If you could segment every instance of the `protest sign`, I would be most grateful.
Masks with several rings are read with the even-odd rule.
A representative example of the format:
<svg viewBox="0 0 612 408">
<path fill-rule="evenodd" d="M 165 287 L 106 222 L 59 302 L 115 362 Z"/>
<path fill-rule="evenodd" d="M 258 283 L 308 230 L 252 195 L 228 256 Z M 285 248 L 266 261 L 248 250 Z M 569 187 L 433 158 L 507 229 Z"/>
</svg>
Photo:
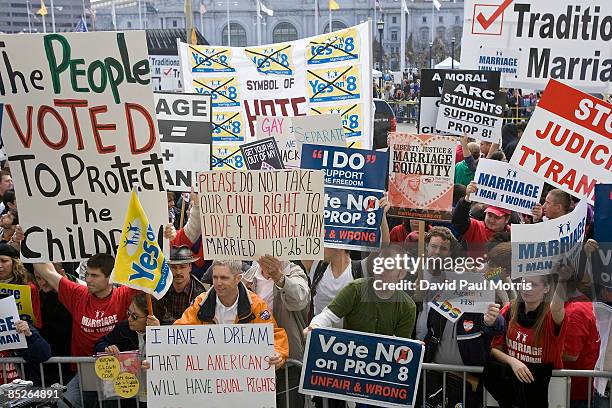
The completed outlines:
<svg viewBox="0 0 612 408">
<path fill-rule="evenodd" d="M 173 276 L 166 261 L 162 250 L 158 244 L 158 238 L 148 220 L 135 191 L 133 191 L 129 205 L 127 209 L 120 242 L 113 270 L 110 276 L 110 283 L 117 283 L 141 290 L 152 295 L 158 300 L 162 298 L 172 284 Z"/>
<path fill-rule="evenodd" d="M 256 135 L 256 116 L 294 116 L 338 113 L 342 115 L 343 125 L 350 128 L 352 132 L 347 132 L 348 141 L 354 147 L 371 148 L 373 127 L 372 73 L 371 24 L 365 22 L 356 26 L 334 32 L 288 42 L 252 47 L 234 47 L 179 44 L 179 55 L 181 59 L 181 72 L 185 91 L 211 95 L 213 106 L 213 123 L 233 122 L 222 134 L 228 137 L 222 142 L 236 145 L 251 141 Z M 215 118 L 217 112 L 221 113 L 222 118 Z"/>
<path fill-rule="evenodd" d="M 383 215 L 383 209 L 379 207 L 378 202 L 385 192 L 385 184 L 388 161 L 388 153 L 366 150 L 351 149 L 344 147 L 337 147 L 306 144 L 302 146 L 302 168 L 318 170 L 323 170 L 325 174 L 325 247 L 370 251 L 380 248 L 380 226 Z"/>
<path fill-rule="evenodd" d="M 248 170 L 262 170 L 283 169 L 284 167 L 281 157 L 281 154 L 278 148 L 277 143 L 273 138 L 268 138 L 241 145 L 240 148 L 246 166 Z"/>
<path fill-rule="evenodd" d="M 550 220 L 534 224 L 514 224 L 511 231 L 512 251 L 512 279 L 521 278 L 525 276 L 544 275 L 555 273 L 559 263 L 569 263 L 577 269 L 579 259 L 586 227 L 587 207 L 587 202 L 583 199 L 576 206 L 572 212 L 563 216 Z"/>
<path fill-rule="evenodd" d="M 147 400 L 149 405 L 154 407 L 179 408 L 189 406 L 224 407 L 244 406 L 246 401 L 251 408 L 265 408 L 274 407 L 276 399 L 275 367 L 268 362 L 269 358 L 274 355 L 274 341 L 273 326 L 268 324 L 234 325 L 217 324 L 213 325 L 147 327 L 146 344 L 146 354 L 151 366 L 147 373 Z"/>
<path fill-rule="evenodd" d="M 15 323 L 20 320 L 14 296 L 10 296 L 0 300 L 0 351 L 16 349 L 28 348 L 25 336 L 16 332 Z"/>
<path fill-rule="evenodd" d="M 9 295 L 14 297 L 20 320 L 24 320 L 33 325 L 37 323 L 33 309 L 31 295 L 31 287 L 28 285 L 19 285 L 0 283 L 0 295 L 4 296 Z"/>
<path fill-rule="evenodd" d="M 346 147 L 346 138 L 344 134 L 341 115 L 331 114 L 330 115 L 308 116 L 300 116 L 292 118 L 293 133 L 299 150 L 303 144 L 312 144 L 330 146 L 335 146 Z"/>
<path fill-rule="evenodd" d="M 541 179 L 537 178 L 532 175 L 514 167 L 507 163 L 495 160 L 481 158 L 479 160 L 474 179 L 478 186 L 477 192 L 469 197 L 473 201 L 480 202 L 491 205 L 526 214 L 531 214 L 531 210 L 535 204 L 539 203 L 544 183 Z"/>
<path fill-rule="evenodd" d="M 122 398 L 133 398 L 139 393 L 141 386 L 139 378 L 141 373 L 141 362 L 138 351 L 127 351 L 122 352 L 117 355 L 110 355 L 106 354 L 97 356 L 94 367 L 98 380 L 98 389 L 101 399 Z"/>
<path fill-rule="evenodd" d="M 210 159 L 212 143 L 211 124 L 211 103 L 209 95 L 189 94 L 155 93 L 155 107 L 157 118 L 166 179 L 167 190 L 175 191 L 188 192 L 197 186 L 197 172 L 210 170 Z"/>
<path fill-rule="evenodd" d="M 421 69 L 421 76 L 419 110 L 418 133 L 423 134 L 441 134 L 442 132 L 436 128 L 439 107 L 443 90 L 443 85 L 445 80 L 460 82 L 466 84 L 489 86 L 493 89 L 499 89 L 500 73 L 491 71 L 461 70 L 439 69 Z"/>
<path fill-rule="evenodd" d="M 292 117 L 283 117 L 257 116 L 256 138 L 260 140 L 272 137 L 276 141 L 281 154 L 281 158 L 285 168 L 300 168 L 300 150 L 298 149 L 297 142 L 293 133 L 293 126 Z"/>
<path fill-rule="evenodd" d="M 456 137 L 427 135 L 416 135 L 404 133 L 390 133 L 388 138 L 389 152 L 389 201 L 392 207 L 389 211 L 389 215 L 420 219 L 443 220 L 450 220 L 452 215 L 452 202 L 455 166 L 454 161 L 456 141 Z"/>
<path fill-rule="evenodd" d="M 412 340 L 378 334 L 372 334 L 339 329 L 316 328 L 308 334 L 299 389 L 300 393 L 373 405 L 388 407 L 406 407 L 413 406 L 416 397 L 424 351 L 423 343 Z"/>
<path fill-rule="evenodd" d="M 443 85 L 443 93 L 438 111 L 436 127 L 442 131 L 458 135 L 466 134 L 478 140 L 501 144 L 502 115 L 506 101 L 506 95 L 488 83 L 476 84 L 467 84 L 446 79 Z"/>
<path fill-rule="evenodd" d="M 229 170 L 200 173 L 200 201 L 203 254 L 204 259 L 235 260 L 255 259 L 266 254 L 274 256 L 281 260 L 302 259 L 322 260 L 323 254 L 324 220 L 324 202 L 323 171 L 293 169 L 251 172 Z"/>
<path fill-rule="evenodd" d="M 215 170 L 236 170 L 245 169 L 244 159 L 240 150 L 239 145 L 228 145 L 230 144 L 223 145 L 213 144 L 212 151 L 211 167 Z"/>
<path fill-rule="evenodd" d="M 502 86 L 508 88 L 544 89 L 549 78 L 561 79 L 570 86 L 594 92 L 612 91 L 612 30 L 612 3 L 595 0 L 572 1 L 568 0 L 523 0 L 519 3 L 508 0 L 465 0 L 465 12 L 461 45 L 461 68 L 500 71 L 502 74 Z"/>
<path fill-rule="evenodd" d="M 594 218 L 593 226 L 594 230 L 594 238 L 598 244 L 597 253 L 592 255 L 593 260 L 597 259 L 601 260 L 600 268 L 594 267 L 592 271 L 595 284 L 604 286 L 610 288 L 612 287 L 612 184 L 597 184 L 595 187 L 595 195 Z"/>
<path fill-rule="evenodd" d="M 428 304 L 432 309 L 439 313 L 454 324 L 464 313 L 485 313 L 490 303 L 495 303 L 495 298 L 494 285 L 491 284 L 492 281 L 485 279 L 483 274 L 476 272 L 469 272 L 459 275 L 455 274 L 455 278 L 447 283 L 446 287 L 442 290 L 437 292 Z M 501 282 L 495 284 L 501 289 Z"/>
<path fill-rule="evenodd" d="M 141 198 L 156 235 L 160 235 L 168 220 L 164 184 L 164 173 L 155 118 L 145 35 L 143 31 L 109 32 L 0 35 L 6 68 L 28 79 L 23 81 L 8 81 L 6 77 L 0 78 L 0 102 L 4 102 L 5 112 L 2 129 L 19 203 L 19 213 L 25 237 L 21 244 L 21 259 L 30 262 L 80 261 L 98 253 L 115 254 L 119 242 L 122 217 L 129 201 L 132 188 L 137 183 L 141 189 Z"/>
<path fill-rule="evenodd" d="M 510 162 L 514 166 L 534 174 L 548 183 L 580 198 L 586 198 L 592 205 L 596 183 L 612 183 L 612 149 L 610 148 L 612 139 L 612 104 L 572 88 L 558 81 L 551 79 L 518 144 Z"/>
<path fill-rule="evenodd" d="M 180 71 L 180 58 L 176 55 L 149 55 L 149 59 L 151 67 L 151 78 L 154 91 L 182 92 L 182 83 Z"/>
</svg>

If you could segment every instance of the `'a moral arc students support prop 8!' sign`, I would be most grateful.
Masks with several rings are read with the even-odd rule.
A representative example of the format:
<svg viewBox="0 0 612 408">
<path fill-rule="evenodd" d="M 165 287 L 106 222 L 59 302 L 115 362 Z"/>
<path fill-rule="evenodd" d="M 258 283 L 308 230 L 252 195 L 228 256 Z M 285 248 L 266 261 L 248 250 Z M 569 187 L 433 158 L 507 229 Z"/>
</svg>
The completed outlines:
<svg viewBox="0 0 612 408">
<path fill-rule="evenodd" d="M 302 259 L 322 260 L 323 256 L 324 218 L 324 188 L 322 171 L 295 169 L 291 170 L 243 171 L 224 170 L 199 173 L 200 184 L 199 197 L 200 201 L 203 253 L 204 259 L 235 260 L 255 259 L 267 254 L 274 256 L 281 260 Z"/>
<path fill-rule="evenodd" d="M 508 88 L 543 89 L 550 78 L 559 79 L 574 87 L 591 92 L 612 92 L 612 2 L 595 0 L 465 0 L 464 5 L 465 15 L 463 27 L 461 62 L 461 68 L 502 71 L 502 86 Z"/>
<path fill-rule="evenodd" d="M 167 189 L 173 191 L 188 192 L 197 187 L 197 172 L 210 170 L 210 161 L 212 144 L 211 123 L 211 104 L 210 95 L 165 93 L 155 92 L 155 107 L 159 130 L 160 142 L 164 164 Z"/>
<path fill-rule="evenodd" d="M 133 184 L 140 185 L 143 205 L 158 236 L 167 222 L 167 210 L 165 205 L 163 160 L 160 155 L 145 37 L 142 31 L 124 32 L 0 35 L 5 57 L 0 67 L 0 102 L 4 102 L 5 114 L 2 129 L 17 194 L 20 198 L 19 209 L 25 236 L 21 246 L 21 259 L 31 262 L 56 261 L 76 261 L 87 258 L 96 253 L 114 253 L 119 243 L 124 212 L 127 207 Z M 25 80 L 9 81 L 5 72 L 22 75 Z"/>
<path fill-rule="evenodd" d="M 423 134 L 441 134 L 442 132 L 436 128 L 436 124 L 438 116 L 438 111 L 443 91 L 443 85 L 445 80 L 455 81 L 465 84 L 471 84 L 486 87 L 491 87 L 491 89 L 499 89 L 500 77 L 500 73 L 491 71 L 461 70 L 439 69 L 422 69 L 421 76 L 419 107 L 418 133 Z"/>
<path fill-rule="evenodd" d="M 475 85 L 462 83 L 446 79 L 443 86 L 443 93 L 438 111 L 436 127 L 442 131 L 457 135 L 467 134 L 476 139 L 488 142 L 501 144 L 502 115 L 506 100 L 505 94 L 499 91 L 497 87 L 493 87 L 489 84 Z"/>
<path fill-rule="evenodd" d="M 306 394 L 350 401 L 385 407 L 412 407 L 416 397 L 424 351 L 423 343 L 417 341 L 384 335 L 364 333 L 339 329 L 316 328 L 308 334 L 299 391 Z"/>
<path fill-rule="evenodd" d="M 526 214 L 530 214 L 534 205 L 539 203 L 542 192 L 544 182 L 540 179 L 520 169 L 515 168 L 510 164 L 500 161 L 481 158 L 479 160 L 474 179 L 478 186 L 478 190 L 470 197 L 472 201 L 480 202 L 491 205 Z"/>
<path fill-rule="evenodd" d="M 518 144 L 510 162 L 513 166 L 520 168 L 577 197 L 587 199 L 590 204 L 594 203 L 595 184 L 600 183 L 612 183 L 612 104 L 572 88 L 557 81 L 551 79 Z"/>
<path fill-rule="evenodd" d="M 560 263 L 570 264 L 577 269 L 583 241 L 586 229 L 587 209 L 587 200 L 581 200 L 571 213 L 555 219 L 533 224 L 514 224 L 511 231 L 512 251 L 512 279 L 521 278 L 525 276 L 546 275 L 555 272 Z"/>
<path fill-rule="evenodd" d="M 394 216 L 429 220 L 450 220 L 452 215 L 452 201 L 454 181 L 456 137 L 450 136 L 426 135 L 416 135 L 404 133 L 390 133 L 388 138 L 389 154 L 389 202 L 392 207 L 388 213 Z"/>
<path fill-rule="evenodd" d="M 384 213 L 378 202 L 384 196 L 386 175 L 388 164 L 388 153 L 366 150 L 306 144 L 302 146 L 302 168 L 321 170 L 325 171 L 325 246 L 327 247 L 366 251 L 372 251 L 381 247 L 380 225 Z"/>
<path fill-rule="evenodd" d="M 274 333 L 272 324 L 249 324 L 239 325 L 215 324 L 211 325 L 161 326 L 147 328 L 146 343 L 146 354 L 151 367 L 146 372 L 147 401 L 151 407 L 181 408 L 186 407 L 231 407 L 246 406 L 250 408 L 266 408 L 275 407 L 276 395 L 275 370 L 274 364 L 269 364 L 270 357 L 274 355 Z"/>
</svg>

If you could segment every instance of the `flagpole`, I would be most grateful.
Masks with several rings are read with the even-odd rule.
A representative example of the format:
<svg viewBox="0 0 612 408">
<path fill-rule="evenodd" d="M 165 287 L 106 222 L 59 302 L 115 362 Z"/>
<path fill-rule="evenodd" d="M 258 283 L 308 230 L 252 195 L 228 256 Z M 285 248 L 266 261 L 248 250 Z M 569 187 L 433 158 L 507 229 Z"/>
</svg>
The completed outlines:
<svg viewBox="0 0 612 408">
<path fill-rule="evenodd" d="M 315 0 L 314 5 L 315 3 L 314 14 L 314 34 L 317 35 L 319 34 L 319 12 L 318 1 L 320 0 Z"/>
<path fill-rule="evenodd" d="M 432 0 L 432 27 L 431 42 L 433 45 L 434 39 L 435 19 L 434 11 L 435 11 L 434 3 Z"/>
<path fill-rule="evenodd" d="M 51 14 L 52 28 L 52 32 L 55 33 L 56 31 L 55 21 L 54 8 L 54 0 L 50 0 Z"/>
<path fill-rule="evenodd" d="M 83 17 L 86 29 L 87 28 L 87 23 L 86 16 L 87 18 L 86 9 L 85 0 L 82 0 Z M 90 4 L 90 11 L 94 12 L 93 11 L 93 10 Z M 95 29 L 95 27 L 92 27 L 92 29 Z M 92 23 L 93 21 L 93 16 L 92 18 Z"/>
<path fill-rule="evenodd" d="M 257 44 L 261 46 L 261 39 L 262 41 L 261 34 L 262 36 L 261 23 L 262 18 L 261 11 L 261 5 L 260 0 L 257 0 Z"/>
<path fill-rule="evenodd" d="M 138 0 L 137 3 L 138 7 L 139 25 L 140 29 L 143 29 L 142 10 L 141 12 L 141 0 Z"/>
<path fill-rule="evenodd" d="M 32 33 L 31 19 L 30 14 L 31 13 L 30 0 L 27 0 L 27 9 L 28 21 L 29 33 Z"/>
<path fill-rule="evenodd" d="M 400 41 L 400 70 L 403 76 L 405 68 L 405 48 L 406 26 L 406 18 L 405 11 L 406 5 L 405 0 L 401 0 L 400 5 L 400 36 L 401 40 Z"/>
<path fill-rule="evenodd" d="M 202 13 L 202 9 L 200 7 L 200 14 L 199 12 L 200 22 L 200 28 L 202 35 L 204 35 L 203 18 L 203 14 L 205 13 Z"/>
<path fill-rule="evenodd" d="M 115 31 L 117 30 L 116 21 L 116 15 L 115 0 L 111 0 L 111 13 L 113 29 Z"/>
<path fill-rule="evenodd" d="M 377 14 L 377 0 L 374 0 L 374 15 L 373 28 L 373 32 L 376 33 Z"/>
<path fill-rule="evenodd" d="M 229 0 L 226 1 L 227 26 L 227 30 L 228 46 L 231 46 L 231 38 L 230 19 L 230 15 Z"/>
<path fill-rule="evenodd" d="M 42 15 L 42 21 L 43 29 L 43 33 L 46 33 L 46 26 L 45 15 Z"/>
<path fill-rule="evenodd" d="M 329 32 L 330 34 L 333 30 L 332 29 L 332 12 L 331 5 L 328 0 L 329 18 Z"/>
</svg>

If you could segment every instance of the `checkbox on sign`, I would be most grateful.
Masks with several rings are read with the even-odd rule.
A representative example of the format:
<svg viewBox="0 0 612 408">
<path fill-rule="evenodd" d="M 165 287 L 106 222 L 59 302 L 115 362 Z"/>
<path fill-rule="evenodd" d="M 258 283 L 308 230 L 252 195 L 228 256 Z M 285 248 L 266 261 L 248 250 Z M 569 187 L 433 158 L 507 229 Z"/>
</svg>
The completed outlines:
<svg viewBox="0 0 612 408">
<path fill-rule="evenodd" d="M 502 35 L 504 16 L 504 11 L 512 2 L 512 0 L 506 0 L 501 4 L 475 4 L 474 7 L 472 27 L 472 34 L 491 35 Z"/>
</svg>

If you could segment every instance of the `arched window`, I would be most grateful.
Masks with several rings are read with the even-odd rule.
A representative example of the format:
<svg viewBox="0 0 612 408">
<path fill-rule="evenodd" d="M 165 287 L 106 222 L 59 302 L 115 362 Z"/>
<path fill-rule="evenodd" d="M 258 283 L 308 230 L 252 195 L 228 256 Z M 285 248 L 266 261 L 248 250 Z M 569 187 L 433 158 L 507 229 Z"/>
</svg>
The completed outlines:
<svg viewBox="0 0 612 408">
<path fill-rule="evenodd" d="M 247 36 L 246 31 L 240 24 L 236 23 L 230 23 L 230 26 L 231 46 L 236 47 L 247 47 Z M 223 28 L 222 37 L 222 45 L 227 46 L 228 42 L 227 25 Z"/>
<path fill-rule="evenodd" d="M 298 39 L 298 35 L 297 30 L 291 23 L 286 22 L 282 22 L 275 27 L 273 31 L 273 43 L 277 43 L 284 42 L 293 41 Z"/>
<path fill-rule="evenodd" d="M 438 39 L 444 43 L 446 40 L 446 28 L 444 27 L 437 27 L 436 30 L 436 35 Z"/>
<path fill-rule="evenodd" d="M 424 27 L 420 29 L 420 41 L 423 43 L 428 43 L 431 41 L 429 28 L 425 27 Z"/>
<path fill-rule="evenodd" d="M 336 31 L 341 30 L 347 28 L 347 25 L 345 24 L 341 21 L 336 20 L 332 20 L 332 31 Z M 328 23 L 325 28 L 324 34 L 325 33 L 329 33 L 329 23 Z"/>
</svg>

